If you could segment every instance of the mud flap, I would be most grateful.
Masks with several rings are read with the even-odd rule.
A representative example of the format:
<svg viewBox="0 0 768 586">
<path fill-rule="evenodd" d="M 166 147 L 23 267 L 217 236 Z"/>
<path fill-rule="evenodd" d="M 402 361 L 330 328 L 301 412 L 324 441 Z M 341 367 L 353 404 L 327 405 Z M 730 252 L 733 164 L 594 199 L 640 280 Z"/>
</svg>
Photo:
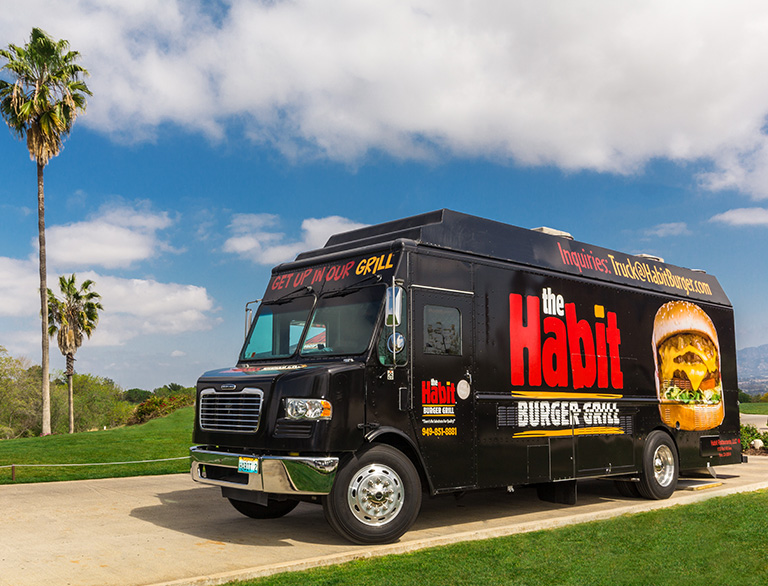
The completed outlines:
<svg viewBox="0 0 768 586">
<path fill-rule="evenodd" d="M 577 494 L 577 489 L 576 480 L 565 481 L 539 484 L 536 485 L 538 498 L 543 501 L 555 503 L 572 505 L 576 504 Z"/>
</svg>

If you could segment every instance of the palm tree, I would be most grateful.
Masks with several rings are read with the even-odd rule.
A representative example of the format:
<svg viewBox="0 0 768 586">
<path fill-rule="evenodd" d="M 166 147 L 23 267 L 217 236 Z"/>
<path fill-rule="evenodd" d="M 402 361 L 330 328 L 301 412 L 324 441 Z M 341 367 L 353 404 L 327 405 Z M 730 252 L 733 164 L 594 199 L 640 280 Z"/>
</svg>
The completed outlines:
<svg viewBox="0 0 768 586">
<path fill-rule="evenodd" d="M 8 73 L 13 81 L 0 80 L 0 112 L 13 133 L 26 140 L 31 159 L 37 163 L 40 296 L 42 329 L 42 395 L 43 399 L 42 432 L 45 436 L 51 432 L 47 295 L 43 170 L 49 160 L 60 152 L 63 140 L 70 132 L 78 114 L 86 110 L 86 95 L 92 95 L 82 77 L 88 75 L 87 71 L 76 63 L 80 56 L 78 52 L 69 50 L 69 43 L 65 40 L 56 41 L 39 28 L 33 28 L 29 42 L 22 47 L 11 44 L 4 50 L 0 50 L 0 56 L 8 62 L 0 69 Z"/>
<path fill-rule="evenodd" d="M 51 337 L 56 334 L 59 349 L 66 358 L 66 374 L 68 382 L 69 410 L 69 433 L 74 433 L 73 380 L 75 356 L 76 351 L 82 345 L 84 333 L 89 339 L 98 322 L 98 311 L 104 309 L 98 300 L 102 297 L 90 288 L 95 284 L 90 280 L 85 280 L 78 290 L 75 280 L 75 273 L 71 277 L 59 276 L 59 283 L 62 299 L 57 298 L 52 291 L 48 288 L 48 317 L 49 327 L 48 332 Z"/>
</svg>

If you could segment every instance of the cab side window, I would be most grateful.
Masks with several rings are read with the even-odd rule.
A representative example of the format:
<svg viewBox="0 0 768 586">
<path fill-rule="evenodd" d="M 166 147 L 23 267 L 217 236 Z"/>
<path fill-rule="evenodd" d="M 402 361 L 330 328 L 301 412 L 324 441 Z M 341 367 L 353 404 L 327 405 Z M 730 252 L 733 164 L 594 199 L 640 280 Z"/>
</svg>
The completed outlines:
<svg viewBox="0 0 768 586">
<path fill-rule="evenodd" d="M 462 355 L 461 313 L 457 308 L 432 305 L 424 305 L 423 325 L 424 329 L 423 335 L 424 345 L 424 354 L 445 355 Z"/>
</svg>

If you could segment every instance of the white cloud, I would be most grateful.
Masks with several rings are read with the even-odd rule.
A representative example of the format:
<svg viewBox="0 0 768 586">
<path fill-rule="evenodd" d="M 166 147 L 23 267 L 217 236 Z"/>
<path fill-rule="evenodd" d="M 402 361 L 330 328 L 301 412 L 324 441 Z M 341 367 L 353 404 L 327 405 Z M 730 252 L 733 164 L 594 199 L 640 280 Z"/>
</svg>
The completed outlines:
<svg viewBox="0 0 768 586">
<path fill-rule="evenodd" d="M 33 213 L 32 209 L 26 206 L 22 206 L 5 203 L 0 203 L 0 211 L 2 211 L 3 216 L 8 217 L 12 214 L 17 215 L 21 217 L 25 217 L 29 216 Z"/>
<path fill-rule="evenodd" d="M 99 275 L 95 273 L 82 273 L 81 279 L 91 278 L 95 283 L 94 287 L 102 296 L 102 304 L 104 308 L 104 319 L 97 329 L 94 338 L 95 345 L 113 345 L 120 344 L 139 335 L 152 334 L 176 334 L 210 329 L 216 321 L 210 314 L 214 308 L 213 301 L 204 287 L 171 283 L 161 283 L 153 280 L 141 279 L 128 279 Z"/>
<path fill-rule="evenodd" d="M 220 321 L 213 316 L 215 309 L 213 300 L 204 287 L 174 283 L 162 283 L 148 279 L 128 279 L 103 275 L 93 272 L 78 273 L 78 283 L 90 278 L 95 283 L 93 289 L 102 296 L 101 302 L 104 308 L 90 344 L 96 346 L 115 346 L 142 335 L 171 334 L 207 330 Z M 39 298 L 37 294 L 39 283 L 36 263 L 0 257 L 0 317 L 15 317 L 34 318 L 40 314 Z M 16 348 L 12 342 L 0 342 L 4 346 Z M 21 343 L 17 333 L 12 336 L 17 344 Z M 27 336 L 27 346 L 35 337 Z M 49 282 L 50 288 L 56 292 L 56 287 Z"/>
<path fill-rule="evenodd" d="M 690 235 L 691 233 L 685 222 L 674 222 L 670 223 L 665 223 L 659 224 L 645 231 L 646 236 L 657 237 L 681 236 Z"/>
<path fill-rule="evenodd" d="M 285 233 L 273 231 L 279 220 L 276 216 L 265 214 L 234 214 L 229 229 L 234 235 L 225 241 L 223 251 L 237 254 L 242 258 L 258 264 L 272 265 L 291 260 L 300 252 L 323 247 L 331 235 L 360 228 L 366 225 L 338 216 L 331 216 L 323 218 L 309 218 L 302 221 L 302 239 L 286 242 Z"/>
<path fill-rule="evenodd" d="M 169 247 L 159 240 L 157 232 L 170 226 L 172 222 L 166 212 L 153 212 L 146 209 L 146 204 L 139 203 L 134 205 L 123 204 L 103 208 L 89 220 L 50 227 L 47 231 L 47 249 L 49 262 L 54 265 L 71 268 L 100 266 L 106 268 L 123 268 L 155 256 L 158 250 L 168 250 Z M 37 243 L 36 236 L 33 245 Z"/>
<path fill-rule="evenodd" d="M 93 75 L 89 82 L 94 92 L 85 123 L 101 131 L 136 140 L 151 138 L 162 123 L 174 123 L 218 140 L 234 122 L 256 141 L 271 144 L 290 157 L 319 156 L 354 162 L 374 149 L 401 158 L 477 156 L 530 165 L 552 164 L 562 168 L 632 173 L 654 158 L 706 163 L 712 170 L 701 178 L 707 189 L 739 189 L 758 198 L 768 197 L 768 138 L 762 129 L 768 113 L 768 77 L 763 74 L 768 48 L 768 4 L 755 0 L 733 3 L 693 0 L 622 3 L 605 0 L 519 2 L 485 1 L 480 9 L 461 0 L 336 1 L 332 10 L 318 1 L 269 2 L 246 0 L 212 3 L 184 0 L 120 2 L 113 0 L 26 0 L 0 21 L 0 38 L 23 42 L 33 25 L 70 40 Z"/>
<path fill-rule="evenodd" d="M 234 214 L 230 223 L 229 228 L 234 235 L 227 239 L 223 247 L 224 251 L 239 254 L 246 257 L 253 254 L 261 256 L 263 249 L 274 244 L 284 238 L 284 234 L 267 231 L 278 223 L 278 217 L 271 214 Z"/>
<path fill-rule="evenodd" d="M 37 262 L 18 260 L 0 256 L 0 316 L 7 317 L 14 317 L 40 314 L 41 301 L 39 296 L 40 284 Z"/>
<path fill-rule="evenodd" d="M 732 209 L 714 216 L 709 220 L 712 222 L 718 222 L 727 224 L 733 226 L 768 226 L 768 209 L 757 207 L 751 208 L 742 208 Z"/>
<path fill-rule="evenodd" d="M 4 346 L 9 353 L 16 358 L 23 357 L 33 360 L 33 363 L 39 363 L 39 357 L 41 350 L 41 335 L 40 326 L 38 325 L 37 329 L 12 329 L 0 331 L 0 346 Z M 55 339 L 53 344 L 55 347 Z"/>
</svg>

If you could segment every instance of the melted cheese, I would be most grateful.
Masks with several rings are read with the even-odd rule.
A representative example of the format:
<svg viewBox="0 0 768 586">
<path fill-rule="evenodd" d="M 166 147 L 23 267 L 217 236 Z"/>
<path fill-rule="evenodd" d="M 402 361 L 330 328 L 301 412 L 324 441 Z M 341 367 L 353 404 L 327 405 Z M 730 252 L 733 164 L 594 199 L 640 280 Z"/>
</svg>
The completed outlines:
<svg viewBox="0 0 768 586">
<path fill-rule="evenodd" d="M 717 369 L 717 360 L 716 356 L 708 357 L 700 350 L 689 344 L 680 349 L 667 345 L 659 349 L 659 353 L 661 358 L 661 378 L 664 380 L 670 380 L 674 378 L 674 372 L 678 370 L 685 372 L 691 384 L 694 391 L 698 390 L 702 382 L 706 377 L 709 372 L 715 372 Z M 693 364 L 682 362 L 675 362 L 675 358 L 690 352 L 698 356 L 703 362 Z"/>
</svg>

